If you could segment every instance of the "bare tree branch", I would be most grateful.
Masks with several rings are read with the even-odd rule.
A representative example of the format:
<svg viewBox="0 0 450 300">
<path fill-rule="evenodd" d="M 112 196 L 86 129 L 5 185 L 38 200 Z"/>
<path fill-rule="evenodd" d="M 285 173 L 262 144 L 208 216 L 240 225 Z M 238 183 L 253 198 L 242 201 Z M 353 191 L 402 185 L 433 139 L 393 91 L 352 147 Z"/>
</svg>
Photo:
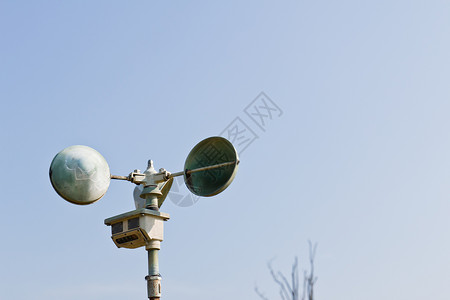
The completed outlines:
<svg viewBox="0 0 450 300">
<path fill-rule="evenodd" d="M 317 247 L 317 243 L 312 245 L 311 241 L 308 241 L 309 247 L 309 255 L 310 269 L 309 273 L 305 270 L 303 274 L 303 288 L 302 295 L 301 299 L 299 297 L 299 278 L 298 259 L 296 256 L 292 266 L 291 275 L 291 282 L 289 282 L 285 276 L 280 272 L 275 272 L 271 265 L 271 261 L 269 261 L 268 266 L 272 278 L 279 287 L 279 293 L 282 300 L 310 300 L 314 300 L 314 286 L 318 278 L 314 274 L 314 261 Z M 255 285 L 255 291 L 258 296 L 263 300 L 269 300 L 265 295 L 260 292 Z"/>
<path fill-rule="evenodd" d="M 286 289 L 291 296 L 292 294 L 293 296 L 294 292 L 286 278 L 281 272 L 278 272 L 279 277 L 281 278 L 283 282 Z M 294 299 L 291 297 L 289 297 L 289 299 Z"/>
<path fill-rule="evenodd" d="M 292 282 L 293 300 L 298 300 L 298 291 L 299 287 L 298 272 L 298 259 L 296 256 L 295 259 L 294 263 L 292 267 L 291 278 Z"/>
<path fill-rule="evenodd" d="M 308 281 L 307 280 L 307 273 L 308 272 L 304 271 L 303 289 L 302 298 L 302 300 L 305 300 L 306 299 L 307 285 Z"/>
<path fill-rule="evenodd" d="M 276 275 L 270 263 L 269 262 L 268 267 L 269 269 L 272 277 L 275 282 L 280 286 L 280 294 L 283 300 L 288 300 L 289 298 L 289 294 L 286 287 L 285 287 L 283 283 Z"/>
<path fill-rule="evenodd" d="M 265 300 L 269 300 L 266 296 L 259 291 L 257 286 L 256 285 L 254 289 L 257 294 L 261 299 Z"/>
<path fill-rule="evenodd" d="M 305 270 L 305 275 L 307 290 L 308 300 L 313 300 L 314 296 L 314 285 L 318 278 L 314 276 L 314 261 L 317 247 L 317 243 L 315 243 L 313 247 L 312 244 L 310 240 L 308 241 L 309 247 L 309 254 L 310 268 L 310 272 L 308 276 Z"/>
</svg>

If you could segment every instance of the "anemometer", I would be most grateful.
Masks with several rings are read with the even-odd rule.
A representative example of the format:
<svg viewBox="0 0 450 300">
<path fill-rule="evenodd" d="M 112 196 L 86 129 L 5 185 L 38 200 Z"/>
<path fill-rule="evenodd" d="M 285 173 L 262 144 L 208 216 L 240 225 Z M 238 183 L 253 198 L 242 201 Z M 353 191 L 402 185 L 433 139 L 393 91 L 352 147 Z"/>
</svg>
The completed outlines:
<svg viewBox="0 0 450 300">
<path fill-rule="evenodd" d="M 156 171 L 152 160 L 149 160 L 146 171 L 142 173 L 136 169 L 127 176 L 121 176 L 111 175 L 109 165 L 101 154 L 90 147 L 79 145 L 71 146 L 59 152 L 54 158 L 51 164 L 49 174 L 52 185 L 56 192 L 67 201 L 79 205 L 86 205 L 91 204 L 103 197 L 108 189 L 111 179 L 130 181 L 137 185 L 134 192 L 134 197 L 136 209 L 119 215 L 108 218 L 103 222 L 111 228 L 113 242 L 119 248 L 127 248 L 131 249 L 145 247 L 148 253 L 148 261 L 149 271 L 146 277 L 148 298 L 154 300 L 161 298 L 161 276 L 159 272 L 158 252 L 163 238 L 163 223 L 171 217 L 166 213 L 160 212 L 160 208 L 168 194 L 172 185 L 174 177 L 183 176 L 187 187 L 194 195 L 206 197 L 217 195 L 228 187 L 234 179 L 239 163 L 238 155 L 234 147 L 227 139 L 220 137 L 210 137 L 197 144 L 191 151 L 186 159 L 183 171 L 171 173 L 162 168 Z"/>
</svg>

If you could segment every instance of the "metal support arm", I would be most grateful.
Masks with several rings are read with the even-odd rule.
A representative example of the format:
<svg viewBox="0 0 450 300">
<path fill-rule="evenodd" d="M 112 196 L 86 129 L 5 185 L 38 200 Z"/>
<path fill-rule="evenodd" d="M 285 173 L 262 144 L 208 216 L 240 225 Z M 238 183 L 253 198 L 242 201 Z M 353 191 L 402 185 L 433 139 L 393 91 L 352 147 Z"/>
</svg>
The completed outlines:
<svg viewBox="0 0 450 300">
<path fill-rule="evenodd" d="M 239 160 L 236 161 L 223 163 L 189 170 L 173 173 L 168 172 L 164 169 L 160 169 L 158 173 L 152 174 L 151 181 L 156 182 L 162 182 L 174 177 L 181 176 L 185 174 L 189 174 L 197 172 L 204 171 L 236 164 L 239 164 Z M 111 175 L 111 179 L 124 180 L 132 182 L 136 184 L 142 184 L 146 185 L 149 180 L 145 174 L 140 173 L 140 170 L 135 170 L 127 176 Z"/>
</svg>

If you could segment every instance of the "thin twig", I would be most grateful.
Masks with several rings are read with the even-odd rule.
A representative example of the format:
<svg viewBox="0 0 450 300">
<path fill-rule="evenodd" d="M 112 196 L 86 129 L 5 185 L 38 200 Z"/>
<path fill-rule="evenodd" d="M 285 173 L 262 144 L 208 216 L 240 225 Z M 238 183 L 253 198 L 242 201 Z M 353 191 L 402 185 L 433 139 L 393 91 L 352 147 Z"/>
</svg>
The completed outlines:
<svg viewBox="0 0 450 300">
<path fill-rule="evenodd" d="M 269 300 L 266 296 L 259 291 L 257 286 L 256 285 L 254 289 L 257 294 L 261 299 L 265 300 Z"/>
</svg>

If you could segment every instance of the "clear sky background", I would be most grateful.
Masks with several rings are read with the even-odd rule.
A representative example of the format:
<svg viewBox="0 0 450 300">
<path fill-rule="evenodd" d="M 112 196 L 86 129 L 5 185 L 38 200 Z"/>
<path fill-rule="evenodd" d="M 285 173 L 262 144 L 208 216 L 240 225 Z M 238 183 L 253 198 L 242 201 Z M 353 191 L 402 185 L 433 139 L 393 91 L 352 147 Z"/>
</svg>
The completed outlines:
<svg viewBox="0 0 450 300">
<path fill-rule="evenodd" d="M 0 0 L 0 134 L 1 140 L 0 299 L 73 300 L 146 299 L 147 259 L 145 249 L 117 249 L 110 239 L 110 228 L 103 224 L 104 219 L 133 209 L 133 184 L 114 180 L 104 198 L 89 206 L 76 206 L 61 199 L 52 189 L 48 176 L 49 163 L 61 149 L 78 143 L 95 148 L 106 158 L 114 175 L 126 175 L 136 168 L 145 169 L 148 158 L 172 172 L 180 171 L 191 148 L 203 138 L 220 134 L 237 116 L 259 136 L 241 155 L 240 169 L 230 188 L 214 198 L 204 198 L 190 207 L 181 207 L 168 199 L 161 209 L 172 217 L 166 224 L 160 257 L 164 299 L 259 299 L 253 290 L 255 284 L 272 299 L 278 299 L 278 290 L 268 274 L 266 263 L 273 258 L 273 266 L 288 274 L 295 256 L 299 256 L 301 270 L 308 268 L 308 239 L 319 243 L 316 259 L 316 300 L 450 299 L 450 100 L 450 1 L 355 1 L 14 1 Z M 264 132 L 243 111 L 263 90 L 283 112 L 268 120 Z"/>
</svg>

